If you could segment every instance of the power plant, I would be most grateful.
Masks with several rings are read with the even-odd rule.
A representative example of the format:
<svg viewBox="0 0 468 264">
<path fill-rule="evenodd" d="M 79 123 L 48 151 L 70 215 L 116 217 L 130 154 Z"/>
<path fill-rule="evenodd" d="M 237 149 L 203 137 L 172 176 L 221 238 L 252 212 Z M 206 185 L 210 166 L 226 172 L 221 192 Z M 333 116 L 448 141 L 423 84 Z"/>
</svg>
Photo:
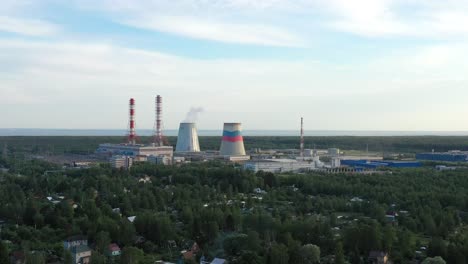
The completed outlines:
<svg viewBox="0 0 468 264">
<path fill-rule="evenodd" d="M 224 123 L 221 143 L 219 151 L 209 150 L 201 152 L 197 127 L 195 120 L 200 108 L 191 108 L 184 122 L 180 123 L 174 157 L 174 148 L 169 145 L 163 134 L 163 109 L 162 105 L 163 99 L 159 94 L 155 98 L 155 112 L 153 139 L 152 144 L 139 144 L 136 129 L 136 102 L 135 98 L 130 98 L 128 106 L 128 128 L 125 143 L 117 144 L 100 144 L 95 153 L 108 157 L 112 167 L 128 169 L 136 162 L 148 162 L 167 165 L 182 162 L 220 160 L 243 163 L 244 169 L 256 172 L 261 171 L 278 173 L 287 172 L 324 171 L 332 173 L 339 173 L 344 171 L 359 172 L 363 168 L 374 169 L 385 166 L 393 167 L 414 166 L 419 164 L 411 163 L 372 162 L 360 156 L 358 161 L 350 157 L 340 157 L 340 149 L 330 148 L 327 154 L 320 153 L 329 159 L 326 163 L 321 161 L 318 150 L 305 149 L 304 126 L 304 119 L 300 117 L 300 132 L 299 151 L 295 149 L 288 150 L 274 149 L 263 151 L 256 149 L 251 150 L 252 157 L 246 154 L 242 132 L 242 124 L 235 122 Z M 455 152 L 447 153 L 426 153 L 418 154 L 417 158 L 421 159 L 438 160 L 455 159 L 466 160 L 467 153 Z"/>
<path fill-rule="evenodd" d="M 200 148 L 197 129 L 195 123 L 187 123 L 183 122 L 185 123 L 180 123 L 178 135 L 177 140 L 176 149 L 175 151 L 179 153 L 182 152 L 200 152 Z"/>
<path fill-rule="evenodd" d="M 220 150 L 220 155 L 225 157 L 238 156 L 245 156 L 246 154 L 244 146 L 241 123 L 224 123 L 222 139 Z"/>
<path fill-rule="evenodd" d="M 117 144 L 100 144 L 98 148 L 95 153 L 111 156 L 113 161 L 124 159 L 133 159 L 125 163 L 130 165 L 135 161 L 147 161 L 149 157 L 168 157 L 172 159 L 173 155 L 173 147 L 169 146 L 164 146 L 162 130 L 162 97 L 158 95 L 156 98 L 156 114 L 154 143 L 147 145 L 137 143 L 137 138 L 135 116 L 136 115 L 135 106 L 135 99 L 131 98 L 129 102 L 129 129 L 127 135 L 127 143 Z M 121 163 L 113 162 L 117 165 Z"/>
</svg>

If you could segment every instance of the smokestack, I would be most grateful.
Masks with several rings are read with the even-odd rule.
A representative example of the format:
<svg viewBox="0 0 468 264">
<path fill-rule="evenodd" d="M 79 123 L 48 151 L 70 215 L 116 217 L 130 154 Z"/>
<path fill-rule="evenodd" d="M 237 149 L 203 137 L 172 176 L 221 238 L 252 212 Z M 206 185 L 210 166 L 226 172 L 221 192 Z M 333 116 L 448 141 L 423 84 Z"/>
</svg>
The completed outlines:
<svg viewBox="0 0 468 264">
<path fill-rule="evenodd" d="M 303 121 L 303 117 L 301 117 L 301 122 L 300 139 L 300 157 L 304 157 L 304 138 Z"/>
<path fill-rule="evenodd" d="M 200 148 L 199 143 L 197 130 L 196 125 L 195 123 L 180 123 L 176 147 L 176 152 L 200 152 Z"/>
<path fill-rule="evenodd" d="M 220 155 L 225 156 L 244 156 L 246 155 L 243 141 L 241 123 L 224 123 L 223 136 L 220 151 Z"/>
<path fill-rule="evenodd" d="M 136 144 L 136 140 L 135 123 L 135 99 L 133 98 L 131 98 L 129 104 L 129 126 L 128 143 L 134 145 Z"/>
<path fill-rule="evenodd" d="M 156 146 L 163 146 L 162 124 L 162 97 L 159 95 L 157 95 L 156 98 L 156 125 L 155 138 L 155 142 Z"/>
</svg>

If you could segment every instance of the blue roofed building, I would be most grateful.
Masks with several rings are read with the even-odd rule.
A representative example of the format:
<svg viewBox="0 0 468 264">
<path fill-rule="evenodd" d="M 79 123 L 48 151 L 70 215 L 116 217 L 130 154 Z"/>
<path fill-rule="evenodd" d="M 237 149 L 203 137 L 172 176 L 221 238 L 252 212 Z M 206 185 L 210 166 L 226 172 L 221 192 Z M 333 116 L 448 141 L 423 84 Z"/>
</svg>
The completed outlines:
<svg viewBox="0 0 468 264">
<path fill-rule="evenodd" d="M 468 151 L 451 150 L 453 151 L 443 152 L 436 152 L 420 153 L 416 154 L 416 159 L 419 160 L 433 161 L 454 162 L 467 162 L 468 160 Z"/>
</svg>

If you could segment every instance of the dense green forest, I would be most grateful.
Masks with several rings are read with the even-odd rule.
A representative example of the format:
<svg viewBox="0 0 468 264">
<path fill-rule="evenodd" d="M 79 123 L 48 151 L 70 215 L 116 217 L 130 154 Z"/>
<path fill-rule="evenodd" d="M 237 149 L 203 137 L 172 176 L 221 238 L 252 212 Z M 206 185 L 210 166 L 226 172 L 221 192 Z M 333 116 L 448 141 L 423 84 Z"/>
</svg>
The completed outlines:
<svg viewBox="0 0 468 264">
<path fill-rule="evenodd" d="M 405 153 L 428 152 L 434 149 L 437 151 L 444 151 L 456 149 L 461 150 L 468 150 L 468 137 L 464 136 L 433 136 L 369 137 L 335 136 L 327 137 L 305 137 L 305 144 L 306 148 L 314 148 L 324 149 L 335 147 L 347 150 L 360 150 L 364 151 L 368 147 L 371 152 L 392 152 Z M 41 153 L 60 154 L 68 153 L 77 154 L 86 154 L 93 153 L 100 143 L 118 143 L 125 142 L 125 137 L 0 137 L 0 147 L 6 146 L 13 152 Z M 266 149 L 287 149 L 298 148 L 299 142 L 299 137 L 244 137 L 245 146 L 247 150 L 255 148 Z M 221 137 L 200 137 L 199 139 L 202 150 L 215 150 L 219 149 Z M 139 137 L 140 143 L 149 143 L 153 139 L 150 137 Z M 176 145 L 176 137 L 168 137 L 168 140 L 171 145 Z"/>
<path fill-rule="evenodd" d="M 112 169 L 104 164 L 90 169 L 66 170 L 42 161 L 14 158 L 10 155 L 0 160 L 0 165 L 10 171 L 0 173 L 0 220 L 4 221 L 1 231 L 0 264 L 13 252 L 24 252 L 31 263 L 43 263 L 57 259 L 67 262 L 69 258 L 61 243 L 65 238 L 74 235 L 85 235 L 94 249 L 91 263 L 153 263 L 158 259 L 176 261 L 187 244 L 196 240 L 201 249 L 194 259 L 221 257 L 233 263 L 366 263 L 369 252 L 375 250 L 388 252 L 393 263 L 417 263 L 427 257 L 440 256 L 449 263 L 465 263 L 468 259 L 468 183 L 467 170 L 440 172 L 427 168 L 388 171 L 384 174 L 367 175 L 323 174 L 317 173 L 276 175 L 261 172 L 254 174 L 234 166 L 220 163 L 204 163 L 165 167 L 151 164 L 137 164 L 129 171 Z M 123 249 L 122 257 L 111 260 L 104 257 L 104 247 L 111 242 L 116 243 Z M 137 216 L 133 223 L 127 220 L 128 216 Z M 57 202 L 52 204 L 46 197 L 53 197 Z M 114 208 L 120 208 L 120 213 L 115 213 Z"/>
</svg>

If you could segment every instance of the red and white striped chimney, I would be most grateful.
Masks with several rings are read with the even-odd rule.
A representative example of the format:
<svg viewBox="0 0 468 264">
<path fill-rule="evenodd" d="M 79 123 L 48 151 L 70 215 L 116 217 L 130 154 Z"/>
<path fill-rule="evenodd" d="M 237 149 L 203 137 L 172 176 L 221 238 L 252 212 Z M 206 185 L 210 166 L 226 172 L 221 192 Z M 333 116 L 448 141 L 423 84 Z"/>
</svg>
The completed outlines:
<svg viewBox="0 0 468 264">
<path fill-rule="evenodd" d="M 136 140 L 135 123 L 135 99 L 133 98 L 130 99 L 129 108 L 129 126 L 128 143 L 133 145 L 136 144 Z"/>
</svg>

